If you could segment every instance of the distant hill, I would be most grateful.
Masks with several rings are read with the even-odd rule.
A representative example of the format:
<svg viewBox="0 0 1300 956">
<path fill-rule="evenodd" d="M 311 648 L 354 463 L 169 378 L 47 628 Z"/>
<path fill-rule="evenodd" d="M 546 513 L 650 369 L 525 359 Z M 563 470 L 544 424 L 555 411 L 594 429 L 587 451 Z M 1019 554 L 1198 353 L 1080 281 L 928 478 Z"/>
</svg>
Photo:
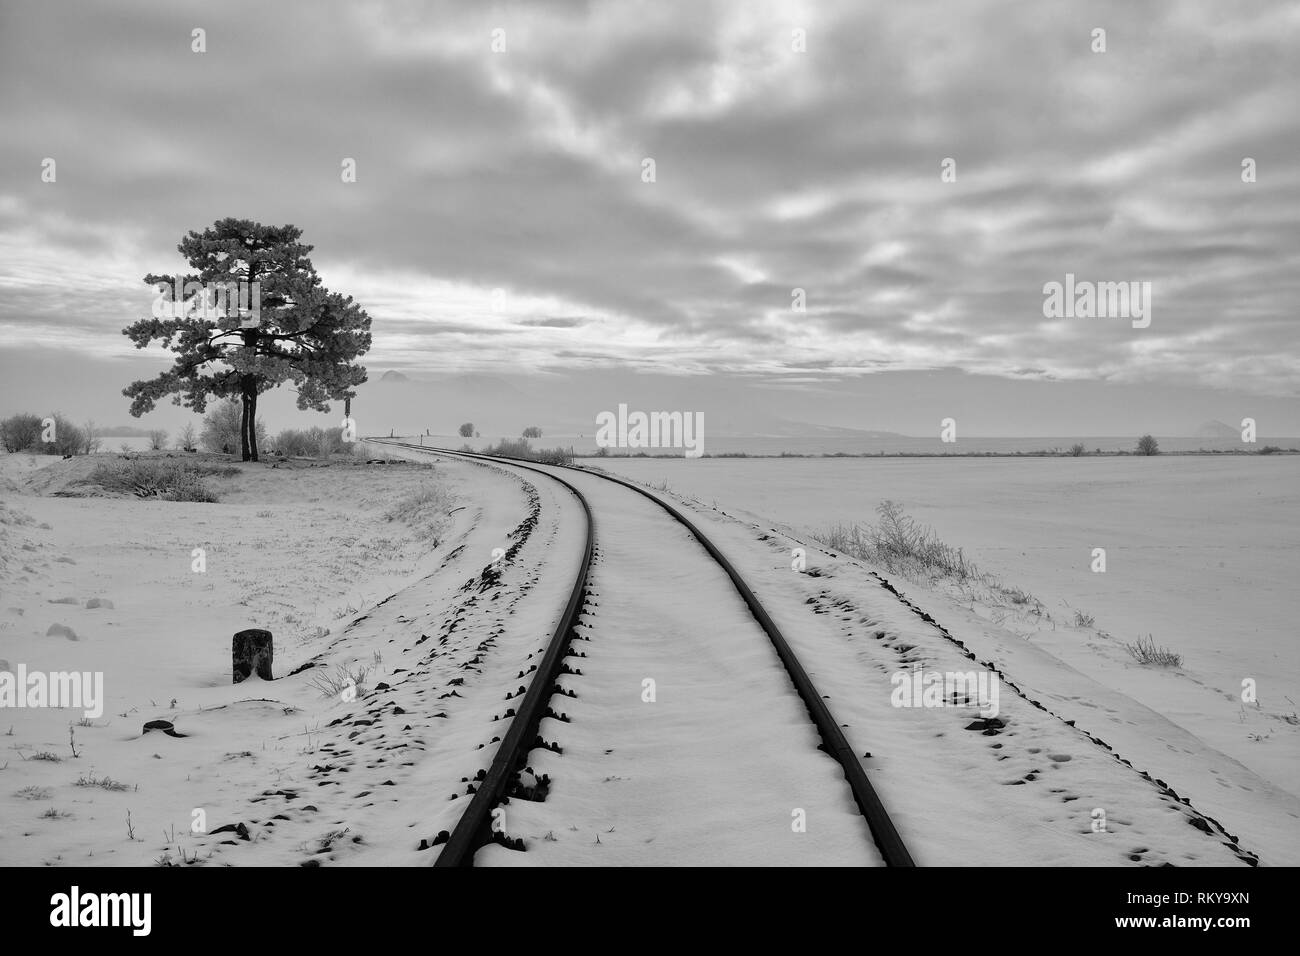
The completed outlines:
<svg viewBox="0 0 1300 956">
<path fill-rule="evenodd" d="M 713 434 L 735 437 L 811 437 L 840 438 L 848 440 L 887 439 L 907 437 L 895 432 L 860 429 L 848 427 L 825 425 L 782 419 L 747 416 L 743 418 L 733 416 L 722 420 L 711 426 Z"/>
<path fill-rule="evenodd" d="M 1240 429 L 1216 420 L 1212 420 L 1203 423 L 1197 427 L 1192 436 L 1198 438 L 1231 439 L 1240 438 Z"/>
<path fill-rule="evenodd" d="M 891 439 L 909 437 L 897 432 L 880 430 L 868 430 L 837 426 L 818 425 L 795 422 L 786 423 L 802 430 L 790 434 L 803 434 L 815 436 L 838 437 L 865 439 Z"/>
<path fill-rule="evenodd" d="M 388 370 L 380 377 L 379 381 L 384 382 L 406 382 L 410 381 L 409 377 L 395 370 Z"/>
</svg>

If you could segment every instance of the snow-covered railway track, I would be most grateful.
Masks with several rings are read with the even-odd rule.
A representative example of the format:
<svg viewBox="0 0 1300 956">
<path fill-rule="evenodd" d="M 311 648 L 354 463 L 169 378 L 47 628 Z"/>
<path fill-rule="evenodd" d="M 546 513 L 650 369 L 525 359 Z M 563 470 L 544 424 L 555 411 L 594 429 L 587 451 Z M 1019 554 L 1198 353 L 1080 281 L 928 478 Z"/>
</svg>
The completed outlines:
<svg viewBox="0 0 1300 956">
<path fill-rule="evenodd" d="M 519 846 L 501 833 L 551 825 L 553 828 L 527 848 L 539 851 L 539 862 L 691 862 L 914 864 L 861 763 L 791 645 L 735 567 L 687 515 L 650 491 L 614 476 L 391 441 L 378 441 L 415 452 L 463 458 L 544 476 L 564 486 L 579 501 L 587 521 L 584 553 L 566 606 L 527 688 L 521 688 L 508 730 L 435 863 L 440 866 L 471 866 L 479 850 L 491 843 Z M 583 691 L 597 720 L 580 719 L 566 728 L 585 760 L 556 761 L 557 744 L 548 744 L 538 732 L 547 717 L 569 723 L 562 704 L 575 692 L 560 686 L 559 677 L 575 673 L 598 686 Z M 575 824 L 555 836 L 554 821 L 544 817 L 538 794 L 565 820 L 601 821 L 589 845 L 568 835 L 582 831 Z M 549 789 L 546 767 L 566 776 L 565 785 Z M 572 646 L 578 640 L 595 655 L 589 659 Z"/>
</svg>

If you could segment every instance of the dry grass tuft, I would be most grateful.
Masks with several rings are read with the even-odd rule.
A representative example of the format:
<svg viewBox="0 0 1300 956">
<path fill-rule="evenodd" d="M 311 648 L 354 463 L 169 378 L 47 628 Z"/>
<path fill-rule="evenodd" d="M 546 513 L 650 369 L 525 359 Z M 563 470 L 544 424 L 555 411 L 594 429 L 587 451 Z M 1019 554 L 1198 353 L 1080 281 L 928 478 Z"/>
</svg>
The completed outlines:
<svg viewBox="0 0 1300 956">
<path fill-rule="evenodd" d="M 440 484 L 430 482 L 404 495 L 389 506 L 384 515 L 387 521 L 398 521 L 410 527 L 418 539 L 431 543 L 431 547 L 437 547 L 442 530 L 448 518 L 450 496 Z"/>
<path fill-rule="evenodd" d="M 1180 667 L 1182 662 L 1182 656 L 1166 648 L 1156 646 L 1151 634 L 1132 643 L 1121 644 L 1140 665 L 1154 664 L 1159 666 Z"/>
</svg>

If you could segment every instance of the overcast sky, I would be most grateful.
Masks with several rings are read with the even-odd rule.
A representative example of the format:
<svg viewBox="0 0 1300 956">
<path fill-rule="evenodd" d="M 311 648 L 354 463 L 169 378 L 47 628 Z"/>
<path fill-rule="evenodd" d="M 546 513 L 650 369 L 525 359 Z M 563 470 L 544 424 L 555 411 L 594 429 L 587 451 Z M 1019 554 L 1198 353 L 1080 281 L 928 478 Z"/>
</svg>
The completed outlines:
<svg viewBox="0 0 1300 956">
<path fill-rule="evenodd" d="M 121 385 L 169 364 L 163 352 L 137 353 L 119 330 L 150 310 L 143 275 L 180 269 L 179 238 L 226 215 L 301 226 L 328 287 L 355 296 L 374 318 L 371 378 L 390 368 L 418 378 L 471 370 L 603 406 L 622 394 L 709 395 L 807 421 L 914 432 L 938 429 L 937 412 L 975 417 L 974 434 L 1124 434 L 1255 415 L 1262 434 L 1300 435 L 1300 167 L 1300 4 L 1279 2 L 659 3 L 81 3 L 0 1 L 0 414 L 55 406 L 115 423 L 129 420 Z M 1151 282 L 1151 325 L 1139 330 L 1126 318 L 1044 318 L 1043 286 L 1070 273 L 1080 280 Z M 207 53 L 191 52 L 193 28 L 205 29 Z M 341 182 L 343 159 L 356 160 L 357 182 Z M 57 182 L 41 182 L 44 158 L 56 160 Z M 943 159 L 955 159 L 956 182 L 940 181 Z M 1244 158 L 1255 160 L 1257 182 L 1242 182 Z M 806 312 L 792 310 L 793 289 L 805 290 Z M 644 159 L 654 159 L 656 182 L 643 182 Z M 1105 28 L 1105 53 L 1093 52 L 1096 27 Z"/>
</svg>

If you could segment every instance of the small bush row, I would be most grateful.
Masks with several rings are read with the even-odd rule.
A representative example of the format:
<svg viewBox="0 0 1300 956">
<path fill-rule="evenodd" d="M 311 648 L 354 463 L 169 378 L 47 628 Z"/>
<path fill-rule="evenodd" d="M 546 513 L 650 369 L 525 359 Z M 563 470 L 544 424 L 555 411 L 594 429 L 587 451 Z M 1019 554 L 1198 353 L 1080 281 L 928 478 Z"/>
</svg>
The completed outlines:
<svg viewBox="0 0 1300 956">
<path fill-rule="evenodd" d="M 286 429 L 281 431 L 270 444 L 270 449 L 286 457 L 316 457 L 323 458 L 336 454 L 350 454 L 353 446 L 343 441 L 343 431 L 342 427 L 326 428 L 314 426 L 306 429 Z"/>
<path fill-rule="evenodd" d="M 80 427 L 59 413 L 48 416 L 20 413 L 0 421 L 0 441 L 5 451 L 13 453 L 22 452 L 65 456 L 85 454 L 98 450 L 100 443 L 92 421 Z"/>
<path fill-rule="evenodd" d="M 494 445 L 490 445 L 480 453 L 494 456 L 529 460 L 552 465 L 571 465 L 575 456 L 573 448 L 534 449 L 526 438 L 506 439 Z"/>
</svg>

